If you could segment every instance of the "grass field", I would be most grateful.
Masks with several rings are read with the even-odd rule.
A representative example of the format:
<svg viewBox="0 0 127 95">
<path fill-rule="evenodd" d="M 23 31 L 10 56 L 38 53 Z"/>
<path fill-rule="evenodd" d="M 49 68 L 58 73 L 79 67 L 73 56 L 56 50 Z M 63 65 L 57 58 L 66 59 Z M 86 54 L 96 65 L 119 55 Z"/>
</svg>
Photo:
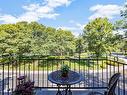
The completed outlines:
<svg viewBox="0 0 127 95">
<path fill-rule="evenodd" d="M 4 66 L 4 70 L 9 70 L 7 69 L 12 70 L 12 69 L 15 70 L 22 70 L 20 71 L 28 70 L 32 71 L 33 70 L 37 71 L 40 70 L 38 71 L 48 70 L 53 71 L 51 70 L 56 70 L 60 69 L 61 65 L 66 64 L 73 70 L 80 70 L 78 69 L 82 70 L 93 69 L 91 70 L 102 69 L 106 68 L 106 61 L 86 61 L 82 62 L 81 60 L 81 62 L 77 61 L 66 61 L 68 60 L 60 61 L 46 61 L 42 60 L 44 61 L 40 60 L 41 61 L 35 60 L 37 61 L 26 61 L 18 62 L 18 64 L 5 64 Z M 1 67 L 0 65 L 0 69 L 3 69 L 2 65 Z"/>
</svg>

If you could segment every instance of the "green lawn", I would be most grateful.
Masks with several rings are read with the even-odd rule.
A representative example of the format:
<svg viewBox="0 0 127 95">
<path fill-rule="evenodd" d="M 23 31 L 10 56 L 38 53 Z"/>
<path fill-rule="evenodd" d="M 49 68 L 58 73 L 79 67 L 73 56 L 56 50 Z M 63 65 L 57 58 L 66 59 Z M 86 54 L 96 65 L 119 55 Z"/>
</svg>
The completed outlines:
<svg viewBox="0 0 127 95">
<path fill-rule="evenodd" d="M 78 69 L 82 70 L 86 70 L 91 69 L 91 70 L 102 69 L 106 68 L 106 61 L 97 61 L 99 62 L 95 61 L 91 61 L 87 62 L 86 61 L 84 62 L 80 61 L 82 62 L 77 61 L 76 63 L 76 61 L 72 62 L 65 60 L 67 61 L 45 61 L 47 62 L 43 61 L 33 61 L 25 62 L 27 61 L 20 62 L 17 66 L 14 64 L 12 65 L 11 63 L 9 66 L 9 70 L 13 70 L 11 69 L 16 70 L 16 69 L 18 70 L 25 71 L 23 70 L 28 70 L 33 71 L 31 70 L 39 71 L 37 70 L 41 71 L 46 70 L 53 71 L 51 70 L 56 70 L 60 69 L 60 68 L 62 64 L 66 64 L 73 70 L 80 70 Z M 4 67 L 5 70 L 8 70 L 8 65 L 5 65 Z M 0 69 L 4 68 L 1 65 Z"/>
</svg>

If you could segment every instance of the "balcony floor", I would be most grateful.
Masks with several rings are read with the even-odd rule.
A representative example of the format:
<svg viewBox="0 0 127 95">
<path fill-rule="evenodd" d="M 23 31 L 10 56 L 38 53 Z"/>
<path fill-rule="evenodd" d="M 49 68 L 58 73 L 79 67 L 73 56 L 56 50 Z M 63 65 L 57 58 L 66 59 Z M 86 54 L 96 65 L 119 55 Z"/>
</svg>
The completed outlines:
<svg viewBox="0 0 127 95">
<path fill-rule="evenodd" d="M 56 95 L 57 90 L 55 89 L 56 90 L 52 89 L 36 89 L 36 95 Z M 88 95 L 89 92 L 94 91 L 94 90 L 72 90 L 72 95 Z M 98 89 L 98 90 L 95 91 L 98 91 L 101 92 L 99 91 L 103 92 L 103 91 Z"/>
</svg>

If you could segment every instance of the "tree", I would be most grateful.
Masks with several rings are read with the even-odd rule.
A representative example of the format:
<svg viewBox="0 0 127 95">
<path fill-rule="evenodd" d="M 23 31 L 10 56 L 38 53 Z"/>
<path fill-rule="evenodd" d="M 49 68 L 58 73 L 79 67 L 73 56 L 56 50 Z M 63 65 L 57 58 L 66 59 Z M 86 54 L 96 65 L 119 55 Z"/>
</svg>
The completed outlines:
<svg viewBox="0 0 127 95">
<path fill-rule="evenodd" d="M 83 33 L 84 38 L 86 41 L 88 45 L 88 47 L 87 47 L 90 52 L 94 52 L 95 53 L 97 57 L 102 56 L 102 54 L 109 52 L 111 52 L 115 46 L 114 47 L 115 43 L 115 40 L 111 40 L 116 38 L 114 37 L 113 32 L 113 30 L 112 32 L 113 28 L 113 25 L 109 22 L 107 18 L 96 18 L 96 19 L 88 23 L 84 28 L 84 35 Z"/>
<path fill-rule="evenodd" d="M 76 43 L 76 53 L 80 54 L 79 55 L 79 59 L 81 54 L 81 53 L 85 51 L 85 46 L 86 48 L 85 43 L 85 42 L 81 34 L 76 40 L 75 45 Z"/>
<path fill-rule="evenodd" d="M 32 22 L 30 23 L 26 22 L 22 21 L 24 22 L 19 22 L 15 24 L 1 24 L 0 27 L 0 52 L 1 54 L 8 53 L 13 53 L 22 55 L 23 54 L 29 54 L 29 53 L 33 54 L 50 55 L 66 55 L 68 51 L 70 53 L 74 52 L 75 48 L 75 39 L 73 34 L 69 31 L 64 30 L 60 29 L 58 29 L 58 30 L 52 27 L 47 27 L 43 25 L 36 22 Z"/>
<path fill-rule="evenodd" d="M 120 47 L 122 51 L 124 50 L 126 54 L 127 48 L 127 39 L 126 41 L 127 35 L 127 4 L 125 4 L 125 5 L 121 11 L 121 15 L 122 19 L 117 21 L 116 22 L 114 26 L 115 26 L 115 30 L 119 31 L 117 32 L 122 31 L 123 33 L 122 34 L 122 38 L 121 42 Z"/>
<path fill-rule="evenodd" d="M 73 53 L 75 49 L 75 45 L 74 40 L 75 40 L 74 36 L 71 32 L 66 30 L 58 29 L 55 34 L 54 39 L 55 37 L 54 42 L 54 47 L 52 48 L 52 52 L 55 54 L 63 56 L 61 55 L 67 55 L 67 53 L 72 54 Z"/>
<path fill-rule="evenodd" d="M 122 25 L 122 29 L 125 33 L 125 37 L 127 37 L 127 4 L 125 4 L 121 11 L 121 14 L 122 20 L 121 20 L 122 22 L 121 27 Z"/>
<path fill-rule="evenodd" d="M 18 34 L 18 30 L 15 25 L 9 24 L 3 24 L 5 25 L 0 25 L 0 50 L 2 54 L 5 53 L 13 53 L 17 51 L 16 47 L 16 43 L 17 44 L 15 39 L 16 39 Z"/>
</svg>

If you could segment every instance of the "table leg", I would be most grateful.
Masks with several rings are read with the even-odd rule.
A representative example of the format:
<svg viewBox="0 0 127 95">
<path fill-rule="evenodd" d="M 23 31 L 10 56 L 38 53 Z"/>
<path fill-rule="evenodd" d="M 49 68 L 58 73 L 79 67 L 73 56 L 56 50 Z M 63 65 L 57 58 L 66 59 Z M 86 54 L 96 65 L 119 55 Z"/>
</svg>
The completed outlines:
<svg viewBox="0 0 127 95">
<path fill-rule="evenodd" d="M 60 89 L 60 85 L 56 85 L 58 86 L 58 90 L 56 94 L 57 95 L 62 95 Z"/>
<path fill-rule="evenodd" d="M 65 90 L 65 95 L 69 94 L 68 93 L 68 84 Z"/>
<path fill-rule="evenodd" d="M 69 95 L 72 95 L 71 86 L 72 85 L 69 85 L 68 90 Z"/>
<path fill-rule="evenodd" d="M 72 85 L 67 85 L 67 87 L 65 91 L 65 95 L 72 95 L 71 86 Z"/>
</svg>

